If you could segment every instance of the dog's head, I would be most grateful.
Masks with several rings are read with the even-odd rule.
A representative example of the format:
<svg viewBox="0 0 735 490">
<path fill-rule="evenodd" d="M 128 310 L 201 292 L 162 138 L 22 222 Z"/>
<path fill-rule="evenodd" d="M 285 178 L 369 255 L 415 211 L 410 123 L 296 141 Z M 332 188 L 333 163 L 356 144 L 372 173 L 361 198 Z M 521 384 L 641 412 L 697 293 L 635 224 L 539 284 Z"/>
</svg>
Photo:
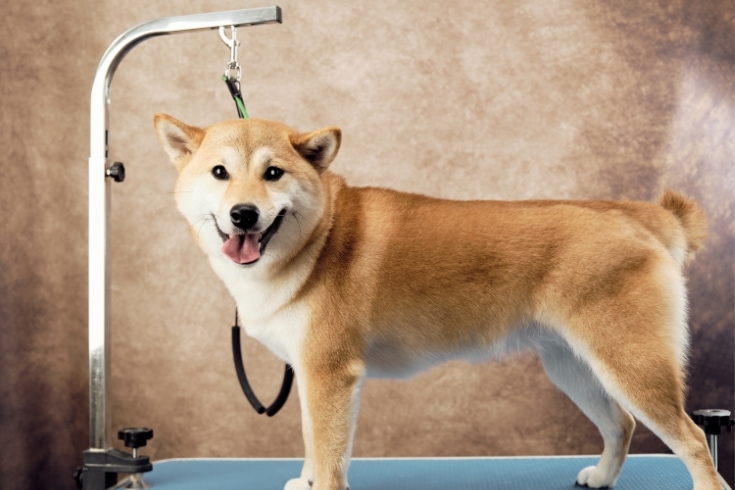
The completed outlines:
<svg viewBox="0 0 735 490">
<path fill-rule="evenodd" d="M 202 249 L 213 258 L 221 258 L 237 266 L 252 267 L 265 262 L 282 260 L 294 254 L 309 238 L 322 216 L 326 205 L 321 176 L 338 152 L 342 135 L 338 128 L 330 127 L 308 133 L 299 133 L 279 123 L 255 119 L 226 121 L 204 129 L 189 126 L 167 115 L 156 114 L 154 121 L 158 137 L 178 172 L 175 194 L 178 208 L 188 221 L 191 232 Z"/>
</svg>

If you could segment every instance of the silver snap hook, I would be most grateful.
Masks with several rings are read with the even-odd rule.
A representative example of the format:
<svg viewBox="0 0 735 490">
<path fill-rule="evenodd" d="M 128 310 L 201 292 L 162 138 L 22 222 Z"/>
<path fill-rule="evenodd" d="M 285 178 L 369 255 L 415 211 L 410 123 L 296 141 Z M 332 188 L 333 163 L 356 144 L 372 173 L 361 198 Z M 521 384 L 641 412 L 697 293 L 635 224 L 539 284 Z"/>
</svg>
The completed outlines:
<svg viewBox="0 0 735 490">
<path fill-rule="evenodd" d="M 241 76 L 241 69 L 237 59 L 237 49 L 240 44 L 236 37 L 236 26 L 230 26 L 231 33 L 231 37 L 228 37 L 226 33 L 226 26 L 219 26 L 219 35 L 224 44 L 230 48 L 230 59 L 226 66 L 224 75 L 229 79 L 239 83 Z"/>
</svg>

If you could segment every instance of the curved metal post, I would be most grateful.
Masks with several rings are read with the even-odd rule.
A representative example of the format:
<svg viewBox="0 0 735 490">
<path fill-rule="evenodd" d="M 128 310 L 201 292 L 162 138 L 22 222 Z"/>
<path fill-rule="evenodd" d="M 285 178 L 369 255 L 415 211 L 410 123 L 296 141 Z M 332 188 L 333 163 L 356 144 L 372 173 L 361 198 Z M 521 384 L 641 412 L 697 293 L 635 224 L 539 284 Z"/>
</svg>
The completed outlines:
<svg viewBox="0 0 735 490">
<path fill-rule="evenodd" d="M 88 274 L 90 399 L 90 447 L 92 451 L 104 451 L 111 447 L 110 441 L 108 396 L 110 375 L 109 318 L 110 306 L 110 282 L 108 248 L 109 186 L 106 177 L 108 150 L 108 115 L 111 80 L 117 67 L 123 58 L 133 47 L 152 37 L 200 30 L 217 29 L 221 26 L 242 26 L 281 22 L 281 11 L 278 6 L 264 8 L 229 11 L 157 19 L 134 27 L 125 32 L 112 42 L 102 57 L 96 72 L 91 93 L 89 178 L 89 270 Z"/>
</svg>

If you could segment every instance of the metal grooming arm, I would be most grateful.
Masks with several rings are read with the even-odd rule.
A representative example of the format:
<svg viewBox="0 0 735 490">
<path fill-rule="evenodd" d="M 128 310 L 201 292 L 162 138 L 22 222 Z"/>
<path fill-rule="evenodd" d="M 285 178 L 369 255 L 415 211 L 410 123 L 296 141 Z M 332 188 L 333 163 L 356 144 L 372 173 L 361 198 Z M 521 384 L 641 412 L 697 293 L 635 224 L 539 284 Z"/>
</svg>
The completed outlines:
<svg viewBox="0 0 735 490">
<path fill-rule="evenodd" d="M 124 178 L 124 172 L 120 165 L 108 165 L 110 85 L 115 71 L 122 59 L 132 48 L 151 37 L 202 30 L 217 29 L 221 26 L 245 26 L 281 22 L 281 11 L 278 6 L 173 17 L 154 20 L 134 27 L 125 32 L 112 42 L 102 57 L 96 72 L 91 93 L 89 178 L 89 273 L 88 278 L 90 399 L 90 449 L 85 453 L 111 453 L 109 404 L 108 400 L 110 373 L 110 327 L 109 323 L 110 301 L 110 276 L 108 246 L 108 223 L 110 203 L 109 176 L 118 182 Z M 102 490 L 105 486 L 91 487 L 91 472 L 86 464 L 82 471 L 85 489 L 98 488 Z"/>
</svg>

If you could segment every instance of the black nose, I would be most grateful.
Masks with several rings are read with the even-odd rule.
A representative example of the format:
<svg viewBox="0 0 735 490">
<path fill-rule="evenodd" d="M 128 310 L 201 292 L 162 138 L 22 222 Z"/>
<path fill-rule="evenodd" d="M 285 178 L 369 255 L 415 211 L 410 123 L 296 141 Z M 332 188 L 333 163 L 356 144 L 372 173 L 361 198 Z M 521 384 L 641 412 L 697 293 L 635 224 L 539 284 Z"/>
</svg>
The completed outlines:
<svg viewBox="0 0 735 490">
<path fill-rule="evenodd" d="M 244 230 L 247 230 L 253 227 L 257 222 L 259 218 L 259 213 L 258 208 L 251 204 L 237 204 L 231 208 L 230 215 L 232 223 L 236 226 Z"/>
</svg>

